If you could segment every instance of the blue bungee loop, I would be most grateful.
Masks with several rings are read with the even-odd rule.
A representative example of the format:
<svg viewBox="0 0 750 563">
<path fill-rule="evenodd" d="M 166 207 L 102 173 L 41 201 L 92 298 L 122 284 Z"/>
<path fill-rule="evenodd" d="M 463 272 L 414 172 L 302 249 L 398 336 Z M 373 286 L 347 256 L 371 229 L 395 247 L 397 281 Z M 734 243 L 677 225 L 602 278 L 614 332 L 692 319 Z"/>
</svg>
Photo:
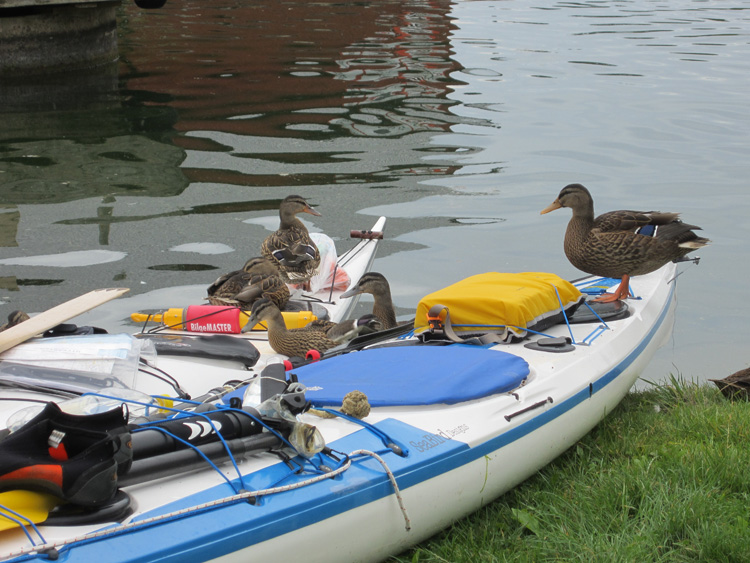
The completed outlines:
<svg viewBox="0 0 750 563">
<path fill-rule="evenodd" d="M 30 526 L 39 538 L 42 544 L 47 543 L 45 539 L 33 521 L 27 517 L 15 511 L 4 505 L 0 505 L 2 512 L 0 514 L 0 518 L 4 518 L 16 523 L 25 533 L 29 541 L 33 546 L 37 545 L 26 526 Z"/>
<path fill-rule="evenodd" d="M 323 407 L 314 406 L 315 409 L 343 418 L 351 422 L 353 422 L 362 426 L 376 436 L 383 442 L 384 446 L 394 453 L 402 457 L 407 457 L 410 451 L 402 444 L 392 438 L 386 433 L 372 424 L 351 416 L 339 411 Z"/>
<path fill-rule="evenodd" d="M 589 310 L 603 325 L 600 325 L 585 337 L 581 343 L 582 344 L 590 346 L 596 338 L 597 338 L 606 330 L 610 330 L 610 328 L 606 322 L 591 306 L 588 301 L 583 302 Z"/>
<path fill-rule="evenodd" d="M 583 301 L 586 306 L 594 316 L 596 316 L 599 321 L 604 325 L 606 329 L 610 329 L 606 322 L 591 306 L 588 302 L 589 301 Z"/>
<path fill-rule="evenodd" d="M 576 341 L 567 315 L 564 307 L 557 287 L 553 285 L 558 301 L 560 308 L 571 338 L 572 343 L 576 345 Z"/>
<path fill-rule="evenodd" d="M 173 433 L 161 427 L 155 425 L 132 430 L 135 433 L 151 430 L 156 430 L 168 436 L 174 440 L 184 445 L 188 448 L 193 450 L 201 456 L 207 463 L 214 470 L 230 485 L 237 495 L 240 491 L 228 477 L 224 475 L 217 465 L 213 462 L 196 446 L 184 440 Z M 242 488 L 247 489 L 244 485 L 243 477 L 232 454 L 223 439 L 214 427 L 215 432 L 225 446 L 225 449 L 237 473 Z"/>
<path fill-rule="evenodd" d="M 591 343 L 609 328 L 602 325 L 600 325 L 590 333 L 590 334 L 586 336 L 580 344 L 587 345 L 591 345 Z"/>
</svg>

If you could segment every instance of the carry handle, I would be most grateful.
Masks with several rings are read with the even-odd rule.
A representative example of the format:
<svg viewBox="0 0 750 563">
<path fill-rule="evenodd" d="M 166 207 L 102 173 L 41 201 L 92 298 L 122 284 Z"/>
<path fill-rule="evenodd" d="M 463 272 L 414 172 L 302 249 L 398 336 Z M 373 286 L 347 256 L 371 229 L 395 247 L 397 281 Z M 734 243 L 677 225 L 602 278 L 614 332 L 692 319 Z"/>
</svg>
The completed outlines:
<svg viewBox="0 0 750 563">
<path fill-rule="evenodd" d="M 384 235 L 383 231 L 361 230 L 350 230 L 350 238 L 355 238 L 371 240 L 375 239 L 380 240 L 384 239 Z"/>
</svg>

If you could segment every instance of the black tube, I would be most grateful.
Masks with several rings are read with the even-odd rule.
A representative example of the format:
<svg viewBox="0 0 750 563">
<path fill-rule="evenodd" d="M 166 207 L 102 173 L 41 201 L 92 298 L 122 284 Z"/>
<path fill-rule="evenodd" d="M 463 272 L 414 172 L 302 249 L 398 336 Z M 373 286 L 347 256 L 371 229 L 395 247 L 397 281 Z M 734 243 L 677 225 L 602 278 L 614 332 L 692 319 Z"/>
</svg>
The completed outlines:
<svg viewBox="0 0 750 563">
<path fill-rule="evenodd" d="M 209 465 L 203 457 L 191 448 L 153 456 L 133 462 L 126 474 L 118 476 L 118 487 L 125 487 L 139 484 L 148 481 L 199 469 L 209 469 Z M 227 446 L 234 457 L 238 459 L 251 454 L 268 451 L 283 446 L 282 440 L 272 433 L 268 432 L 260 434 L 227 440 Z M 218 464 L 228 460 L 229 456 L 223 443 L 215 442 L 196 447 L 213 462 Z"/>
<path fill-rule="evenodd" d="M 210 419 L 225 440 L 255 435 L 262 431 L 262 425 L 256 420 L 261 417 L 256 410 L 248 407 L 243 410 L 249 414 L 223 409 L 209 411 L 201 415 L 189 416 L 170 419 L 139 427 L 144 429 L 132 432 L 133 459 L 137 460 L 184 449 L 189 447 L 167 434 L 153 427 L 159 427 L 195 446 L 219 441 L 216 432 L 206 418 Z"/>
</svg>

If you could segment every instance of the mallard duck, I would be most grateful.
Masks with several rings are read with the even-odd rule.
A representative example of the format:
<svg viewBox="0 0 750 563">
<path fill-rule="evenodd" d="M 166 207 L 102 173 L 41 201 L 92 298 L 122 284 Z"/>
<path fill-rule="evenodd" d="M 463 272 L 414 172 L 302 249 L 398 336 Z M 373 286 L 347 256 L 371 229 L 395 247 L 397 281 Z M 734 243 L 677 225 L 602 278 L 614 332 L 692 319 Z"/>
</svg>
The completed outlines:
<svg viewBox="0 0 750 563">
<path fill-rule="evenodd" d="M 267 326 L 269 343 L 275 352 L 289 356 L 305 357 L 308 351 L 313 350 L 323 353 L 337 344 L 322 331 L 303 328 L 287 329 L 279 308 L 269 298 L 261 298 L 254 303 L 251 310 L 251 314 L 242 332 L 249 330 L 260 322 L 265 322 Z"/>
<path fill-rule="evenodd" d="M 588 190 L 580 184 L 571 184 L 563 188 L 554 202 L 540 212 L 544 214 L 563 207 L 572 208 L 573 215 L 568 225 L 564 241 L 564 251 L 570 262 L 577 268 L 589 274 L 613 278 L 621 278 L 621 282 L 615 293 L 602 295 L 596 301 L 609 302 L 627 298 L 629 291 L 629 280 L 631 276 L 643 275 L 656 270 L 662 266 L 710 243 L 708 239 L 700 237 L 693 231 L 701 228 L 678 220 L 679 213 L 646 212 L 622 210 L 605 213 L 595 218 L 592 198 Z"/>
<path fill-rule="evenodd" d="M 739 399 L 750 400 L 750 368 L 746 368 L 728 376 L 723 379 L 709 379 L 708 381 L 714 382 L 724 396 L 730 399 Z"/>
<path fill-rule="evenodd" d="M 241 270 L 231 272 L 220 277 L 207 288 L 208 300 L 212 305 L 226 305 L 249 309 L 256 300 L 262 296 L 271 299 L 282 311 L 286 305 L 290 296 L 289 289 L 280 276 L 279 270 L 275 262 L 264 257 L 256 257 L 248 260 Z"/>
<path fill-rule="evenodd" d="M 320 263 L 320 254 L 317 247 L 310 237 L 308 230 L 296 216 L 297 213 L 304 212 L 317 216 L 321 216 L 300 195 L 290 195 L 283 200 L 279 208 L 280 222 L 279 229 L 267 237 L 262 244 L 261 251 L 262 255 L 278 263 L 282 278 L 286 283 L 297 284 L 303 284 L 309 281 L 314 274 Z"/>
<path fill-rule="evenodd" d="M 24 312 L 19 310 L 15 310 L 8 315 L 8 320 L 6 324 L 0 325 L 0 332 L 4 331 L 25 321 L 29 319 L 29 315 Z"/>
<path fill-rule="evenodd" d="M 364 293 L 368 293 L 373 295 L 374 301 L 372 313 L 380 322 L 383 330 L 391 328 L 396 325 L 396 317 L 391 295 L 389 283 L 382 274 L 374 272 L 368 272 L 363 275 L 358 282 L 341 295 L 341 298 L 347 298 Z"/>
<path fill-rule="evenodd" d="M 360 335 L 376 332 L 382 329 L 382 324 L 378 318 L 372 314 L 368 314 L 356 319 L 349 319 L 336 323 L 332 321 L 315 320 L 306 325 L 305 329 L 322 331 L 330 339 L 338 344 L 347 342 Z"/>
</svg>

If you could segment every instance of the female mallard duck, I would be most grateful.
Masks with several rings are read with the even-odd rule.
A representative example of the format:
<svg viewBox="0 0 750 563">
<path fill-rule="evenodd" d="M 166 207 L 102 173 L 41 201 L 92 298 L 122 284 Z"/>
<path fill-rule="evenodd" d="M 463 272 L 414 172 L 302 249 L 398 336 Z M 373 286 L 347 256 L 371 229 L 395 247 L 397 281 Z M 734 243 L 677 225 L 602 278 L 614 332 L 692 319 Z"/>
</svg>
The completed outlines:
<svg viewBox="0 0 750 563">
<path fill-rule="evenodd" d="M 262 244 L 261 251 L 262 255 L 278 263 L 282 278 L 286 283 L 299 284 L 308 282 L 320 264 L 320 254 L 317 247 L 310 237 L 307 229 L 301 221 L 296 217 L 297 213 L 304 212 L 317 216 L 321 216 L 299 195 L 290 195 L 283 200 L 279 209 L 280 225 L 278 230 L 266 238 Z"/>
<path fill-rule="evenodd" d="M 721 379 L 709 379 L 708 381 L 714 382 L 724 396 L 730 399 L 737 399 L 750 400 L 750 368 L 746 368 Z"/>
<path fill-rule="evenodd" d="M 25 321 L 29 319 L 29 315 L 24 312 L 19 310 L 15 310 L 8 315 L 8 322 L 0 326 L 0 332 L 4 331 Z"/>
<path fill-rule="evenodd" d="M 287 329 L 279 308 L 269 298 L 261 298 L 254 303 L 251 310 L 251 314 L 243 331 L 251 329 L 260 322 L 265 322 L 267 326 L 269 343 L 275 352 L 289 356 L 305 357 L 308 351 L 313 350 L 323 353 L 337 344 L 322 331 L 303 328 Z"/>
<path fill-rule="evenodd" d="M 247 261 L 242 269 L 223 275 L 210 285 L 207 290 L 209 303 L 213 305 L 226 305 L 249 309 L 256 300 L 261 297 L 266 297 L 272 300 L 282 311 L 289 300 L 290 294 L 288 287 L 281 278 L 278 268 L 274 262 L 264 257 L 256 257 Z"/>
<path fill-rule="evenodd" d="M 338 344 L 347 342 L 360 335 L 376 332 L 382 329 L 382 324 L 378 318 L 372 314 L 368 314 L 359 318 L 346 320 L 336 323 L 332 321 L 318 320 L 314 320 L 304 327 L 306 330 L 317 330 L 323 332 L 330 339 Z"/>
<path fill-rule="evenodd" d="M 374 298 L 374 303 L 372 313 L 380 322 L 383 330 L 391 328 L 396 325 L 396 316 L 391 296 L 390 287 L 387 280 L 382 274 L 374 272 L 369 272 L 364 274 L 356 284 L 341 295 L 341 298 L 348 298 L 358 294 L 367 293 L 372 294 Z"/>
<path fill-rule="evenodd" d="M 629 291 L 629 280 L 631 276 L 643 275 L 656 270 L 666 264 L 710 243 L 708 239 L 700 237 L 694 233 L 699 227 L 683 223 L 678 219 L 679 213 L 644 212 L 627 210 L 607 212 L 595 218 L 593 200 L 588 190 L 580 184 L 570 184 L 562 189 L 555 201 L 540 213 L 544 214 L 562 207 L 571 207 L 573 215 L 568 225 L 564 241 L 564 251 L 570 262 L 577 268 L 589 274 L 622 279 L 614 294 L 607 294 L 595 299 L 604 303 L 627 298 Z"/>
</svg>

